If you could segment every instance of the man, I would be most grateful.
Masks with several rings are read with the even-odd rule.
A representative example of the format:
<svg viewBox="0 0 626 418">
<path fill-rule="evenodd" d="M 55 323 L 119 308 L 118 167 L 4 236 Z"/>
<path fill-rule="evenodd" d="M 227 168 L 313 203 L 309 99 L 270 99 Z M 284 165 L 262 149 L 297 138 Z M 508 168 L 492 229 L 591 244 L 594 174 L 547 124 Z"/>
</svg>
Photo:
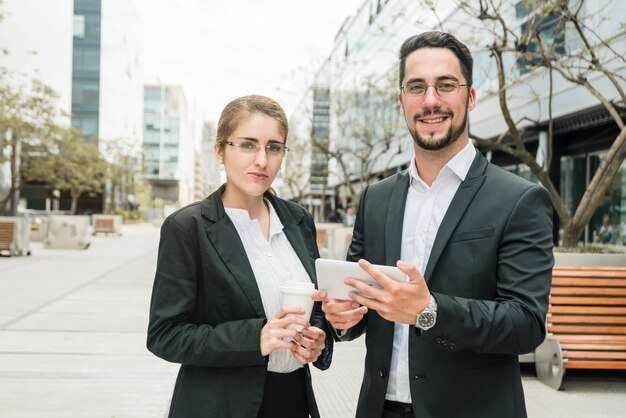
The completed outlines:
<svg viewBox="0 0 626 418">
<path fill-rule="evenodd" d="M 447 33 L 430 32 L 406 39 L 400 50 L 400 106 L 414 143 L 415 156 L 407 170 L 366 188 L 361 195 L 348 261 L 356 261 L 382 285 L 381 290 L 348 278 L 344 281 L 364 294 L 351 293 L 352 302 L 328 299 L 324 291 L 316 292 L 315 299 L 323 301 L 323 310 L 342 340 L 352 340 L 366 332 L 365 373 L 357 409 L 357 417 L 495 417 L 526 417 L 526 411 L 517 355 L 532 351 L 543 341 L 553 261 L 552 248 L 552 213 L 549 195 L 542 187 L 528 182 L 489 163 L 473 146 L 469 139 L 467 119 L 476 102 L 476 93 L 472 83 L 472 57 L 466 46 Z M 396 265 L 408 275 L 406 282 L 393 281 L 369 264 Z"/>
</svg>

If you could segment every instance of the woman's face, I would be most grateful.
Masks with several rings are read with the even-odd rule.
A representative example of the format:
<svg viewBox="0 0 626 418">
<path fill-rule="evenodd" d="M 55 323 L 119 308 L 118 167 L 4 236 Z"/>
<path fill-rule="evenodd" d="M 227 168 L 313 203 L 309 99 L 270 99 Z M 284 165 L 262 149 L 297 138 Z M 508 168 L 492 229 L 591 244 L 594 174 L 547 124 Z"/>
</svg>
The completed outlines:
<svg viewBox="0 0 626 418">
<path fill-rule="evenodd" d="M 283 155 L 274 153 L 267 153 L 266 146 L 274 144 L 274 149 L 284 146 L 285 139 L 278 121 L 268 116 L 261 114 L 253 114 L 246 118 L 241 119 L 237 127 L 230 135 L 224 148 L 220 150 L 218 144 L 213 147 L 217 157 L 224 165 L 228 184 L 229 192 L 244 199 L 251 197 L 261 196 L 272 184 L 281 166 Z M 251 144 L 261 147 L 255 151 L 251 150 Z"/>
</svg>

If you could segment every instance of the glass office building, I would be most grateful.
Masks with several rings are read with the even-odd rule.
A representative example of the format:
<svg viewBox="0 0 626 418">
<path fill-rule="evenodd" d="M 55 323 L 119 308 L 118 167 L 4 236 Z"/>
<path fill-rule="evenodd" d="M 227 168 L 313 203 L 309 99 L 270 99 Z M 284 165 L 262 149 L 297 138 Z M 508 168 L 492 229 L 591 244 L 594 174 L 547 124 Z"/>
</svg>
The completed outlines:
<svg viewBox="0 0 626 418">
<path fill-rule="evenodd" d="M 183 205 L 193 201 L 194 159 L 194 153 L 187 125 L 187 106 L 184 92 L 180 86 L 146 85 L 144 89 L 144 122 L 142 150 L 143 158 L 143 176 L 151 184 L 153 197 Z"/>
<path fill-rule="evenodd" d="M 100 76 L 101 23 L 101 0 L 74 0 L 73 56 L 72 67 L 72 85 L 71 126 L 82 130 L 84 142 L 97 144 L 99 133 Z"/>
<path fill-rule="evenodd" d="M 335 44 L 324 65 L 329 83 L 330 107 L 329 142 L 332 149 L 344 147 L 358 148 L 366 135 L 373 135 L 371 145 L 384 144 L 384 135 L 396 136 L 387 151 L 367 168 L 370 183 L 407 167 L 412 155 L 412 140 L 403 123 L 395 124 L 376 119 L 372 99 L 377 90 L 398 94 L 398 49 L 407 37 L 429 30 L 449 31 L 468 43 L 474 57 L 474 86 L 477 92 L 477 103 L 469 118 L 471 134 L 478 138 L 493 139 L 508 130 L 499 104 L 497 76 L 492 54 L 487 45 L 493 42 L 492 35 L 479 21 L 463 12 L 456 1 L 444 0 L 436 3 L 436 14 L 425 2 L 410 0 L 365 0 L 350 19 L 343 24 L 335 38 Z M 550 178 L 571 212 L 577 207 L 593 176 L 620 132 L 615 120 L 586 89 L 555 76 L 552 99 L 553 137 L 551 144 Z M 522 132 L 526 147 L 533 156 L 544 144 L 548 129 L 548 77 L 545 70 L 537 69 L 534 62 L 517 60 L 509 57 L 504 62 L 505 71 L 518 77 L 507 89 L 512 117 Z M 586 242 L 626 243 L 626 164 L 622 164 L 580 240 Z M 602 39 L 619 56 L 626 54 L 626 38 L 621 17 L 626 13 L 626 4 L 616 1 L 584 0 L 579 11 L 597 31 L 591 39 Z M 549 15 L 543 25 L 542 39 L 551 44 L 556 52 L 575 51 L 581 47 L 581 40 L 571 31 L 559 33 Z M 521 33 L 528 23 L 530 10 L 521 0 L 507 0 L 503 9 L 510 29 Z M 531 180 L 537 181 L 526 166 L 507 154 L 480 148 L 492 162 Z M 626 119 L 626 105 L 604 77 L 595 76 L 589 81 L 614 104 L 622 120 Z M 338 195 L 345 194 L 345 180 L 334 173 L 339 172 L 336 161 L 329 161 L 329 187 Z M 620 79 L 626 76 L 624 63 L 618 59 L 606 63 L 610 71 L 615 71 Z M 363 173 L 363 166 L 355 163 L 351 169 L 355 182 Z M 351 106 L 344 98 L 351 95 L 356 98 L 370 98 Z M 555 241 L 563 234 L 559 220 L 555 218 Z M 368 123 L 372 126 L 388 126 L 389 132 L 368 130 Z M 312 110 L 304 107 L 298 110 L 308 112 L 311 119 L 316 117 Z M 387 107 L 392 110 L 395 106 L 390 102 Z M 538 45 L 529 44 L 530 51 Z M 343 163 L 352 164 L 348 158 Z"/>
</svg>

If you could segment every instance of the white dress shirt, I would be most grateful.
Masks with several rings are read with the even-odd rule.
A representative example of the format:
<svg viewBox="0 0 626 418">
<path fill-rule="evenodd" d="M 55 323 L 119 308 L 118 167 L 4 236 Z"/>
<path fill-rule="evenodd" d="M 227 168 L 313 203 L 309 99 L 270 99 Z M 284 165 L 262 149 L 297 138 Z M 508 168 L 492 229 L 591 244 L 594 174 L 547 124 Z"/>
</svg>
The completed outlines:
<svg viewBox="0 0 626 418">
<path fill-rule="evenodd" d="M 460 184 L 464 180 L 477 152 L 469 140 L 468 144 L 443 167 L 430 187 L 420 178 L 417 170 L 414 156 L 411 161 L 409 169 L 410 181 L 404 213 L 401 249 L 401 260 L 414 264 L 420 273 L 424 274 L 437 232 L 444 216 Z M 392 356 L 386 395 L 386 399 L 406 403 L 411 403 L 411 399 L 409 379 L 409 332 L 413 325 L 395 323 Z"/>
<path fill-rule="evenodd" d="M 283 231 L 283 226 L 272 205 L 265 199 L 270 211 L 269 228 L 269 239 L 266 240 L 257 219 L 251 220 L 247 210 L 232 208 L 225 208 L 226 213 L 233 223 L 238 233 L 253 271 L 260 293 L 265 313 L 270 320 L 282 306 L 282 298 L 280 290 L 281 283 L 288 281 L 312 282 L 309 276 Z M 288 373 L 304 366 L 296 360 L 288 349 L 277 349 L 269 354 L 268 371 L 283 373 Z"/>
</svg>

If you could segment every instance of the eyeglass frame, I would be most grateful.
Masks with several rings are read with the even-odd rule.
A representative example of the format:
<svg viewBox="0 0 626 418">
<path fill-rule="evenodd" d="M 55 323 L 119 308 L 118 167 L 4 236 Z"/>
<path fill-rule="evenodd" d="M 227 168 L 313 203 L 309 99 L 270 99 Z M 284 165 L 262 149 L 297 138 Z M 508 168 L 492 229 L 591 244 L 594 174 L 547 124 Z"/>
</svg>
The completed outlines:
<svg viewBox="0 0 626 418">
<path fill-rule="evenodd" d="M 243 153 L 249 155 L 257 154 L 262 147 L 265 151 L 265 153 L 268 157 L 279 158 L 283 158 L 290 149 L 282 142 L 274 140 L 270 140 L 266 145 L 262 146 L 254 143 L 254 142 L 251 138 L 240 137 L 236 138 L 244 141 L 240 143 L 233 142 L 229 140 L 224 141 L 225 144 L 233 147 L 239 149 Z M 280 145 L 283 151 L 282 154 L 272 154 L 268 148 L 276 145 Z M 248 143 L 254 147 L 251 149 L 243 149 L 243 143 Z"/>
<path fill-rule="evenodd" d="M 418 97 L 423 98 L 426 94 L 429 87 L 433 87 L 436 93 L 441 97 L 446 97 L 453 96 L 459 93 L 461 87 L 467 87 L 472 86 L 468 83 L 464 84 L 459 83 L 453 80 L 443 80 L 438 82 L 434 84 L 429 84 L 420 82 L 408 83 L 400 87 L 401 92 L 405 95 L 409 97 Z M 405 87 L 410 84 L 417 84 L 425 86 L 424 92 L 421 95 L 408 93 Z M 437 85 L 446 84 L 444 83 L 457 84 L 456 91 L 442 94 L 437 87 Z"/>
</svg>

